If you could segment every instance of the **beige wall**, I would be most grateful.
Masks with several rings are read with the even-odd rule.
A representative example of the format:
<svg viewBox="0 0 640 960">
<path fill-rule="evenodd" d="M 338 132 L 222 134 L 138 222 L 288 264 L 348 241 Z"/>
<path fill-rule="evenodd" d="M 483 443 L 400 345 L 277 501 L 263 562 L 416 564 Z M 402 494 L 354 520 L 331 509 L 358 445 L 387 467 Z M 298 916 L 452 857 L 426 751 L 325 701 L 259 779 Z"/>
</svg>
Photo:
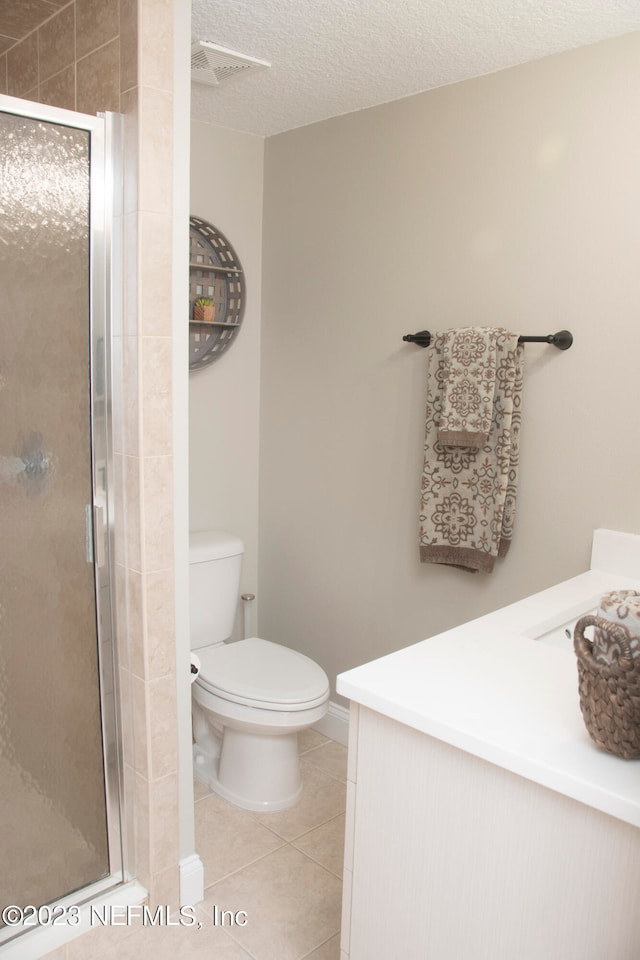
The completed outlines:
<svg viewBox="0 0 640 960">
<path fill-rule="evenodd" d="M 264 142 L 263 138 L 195 122 L 191 126 L 191 213 L 203 217 L 221 230 L 235 249 L 245 272 L 247 299 L 242 327 L 232 346 L 214 364 L 190 374 L 190 529 L 227 529 L 241 536 L 245 544 L 241 591 L 257 593 L 258 478 L 262 227 Z M 236 624 L 236 635 L 243 629 L 240 616 Z"/>
<path fill-rule="evenodd" d="M 334 680 L 337 672 L 424 638 L 585 570 L 594 527 L 640 532 L 637 379 L 640 231 L 640 106 L 640 34 L 634 34 L 273 137 L 266 142 L 261 431 L 260 559 L 261 633 L 315 656 Z M 471 324 L 502 325 L 533 335 L 572 329 L 576 344 L 566 354 L 547 346 L 527 345 L 518 514 L 511 553 L 489 576 L 418 563 L 417 531 L 425 399 L 425 355 L 420 348 L 402 343 L 403 334 Z"/>
</svg>

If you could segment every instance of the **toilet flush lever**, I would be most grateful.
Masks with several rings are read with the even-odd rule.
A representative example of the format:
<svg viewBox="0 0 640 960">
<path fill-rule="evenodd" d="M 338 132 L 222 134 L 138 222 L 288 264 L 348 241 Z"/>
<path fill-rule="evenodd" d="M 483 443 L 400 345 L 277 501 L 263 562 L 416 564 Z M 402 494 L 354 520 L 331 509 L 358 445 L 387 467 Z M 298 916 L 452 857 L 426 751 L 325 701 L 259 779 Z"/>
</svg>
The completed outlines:
<svg viewBox="0 0 640 960">
<path fill-rule="evenodd" d="M 243 602 L 243 618 L 244 638 L 246 639 L 252 636 L 251 605 L 255 599 L 255 595 L 251 593 L 244 593 L 240 596 Z"/>
</svg>

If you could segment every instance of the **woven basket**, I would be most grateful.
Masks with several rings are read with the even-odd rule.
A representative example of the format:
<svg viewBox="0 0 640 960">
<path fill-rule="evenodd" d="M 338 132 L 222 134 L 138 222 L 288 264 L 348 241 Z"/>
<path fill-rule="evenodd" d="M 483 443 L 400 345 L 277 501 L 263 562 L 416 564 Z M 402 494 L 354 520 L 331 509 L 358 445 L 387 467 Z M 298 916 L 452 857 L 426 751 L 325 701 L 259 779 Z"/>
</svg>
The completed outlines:
<svg viewBox="0 0 640 960">
<path fill-rule="evenodd" d="M 579 684 L 580 706 L 586 727 L 592 739 L 600 748 L 625 759 L 640 758 L 640 659 L 632 659 L 627 631 L 621 625 L 593 615 L 587 615 L 577 621 L 574 633 L 574 647 L 577 658 Z M 598 662 L 593 656 L 593 643 L 584 636 L 585 628 L 594 625 L 618 643 L 624 654 L 611 665 Z"/>
</svg>

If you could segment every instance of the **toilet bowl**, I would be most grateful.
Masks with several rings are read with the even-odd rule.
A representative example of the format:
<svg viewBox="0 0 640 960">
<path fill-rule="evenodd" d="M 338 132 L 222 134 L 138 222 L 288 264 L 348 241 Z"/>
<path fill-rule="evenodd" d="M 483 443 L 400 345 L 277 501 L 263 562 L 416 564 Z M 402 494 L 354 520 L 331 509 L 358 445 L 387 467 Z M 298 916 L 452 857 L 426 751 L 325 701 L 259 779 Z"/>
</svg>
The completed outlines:
<svg viewBox="0 0 640 960">
<path fill-rule="evenodd" d="M 328 680 L 321 668 L 306 656 L 272 642 L 253 637 L 233 643 L 199 649 L 200 671 L 192 689 L 195 743 L 194 748 L 195 774 L 221 796 L 237 805 L 249 810 L 281 810 L 296 802 L 302 790 L 299 771 L 297 733 L 321 719 L 327 713 L 329 694 Z"/>
<path fill-rule="evenodd" d="M 220 632 L 230 635 L 237 601 L 242 543 L 234 535 L 206 532 L 191 536 L 191 570 L 192 646 L 199 658 L 199 671 L 192 685 L 193 746 L 195 775 L 223 798 L 243 808 L 256 811 L 281 810 L 295 803 L 302 790 L 298 760 L 297 734 L 322 718 L 328 712 L 329 682 L 321 667 L 305 655 L 277 643 L 254 637 L 230 643 L 220 641 Z M 226 618 L 221 618 L 223 601 L 228 607 Z"/>
</svg>

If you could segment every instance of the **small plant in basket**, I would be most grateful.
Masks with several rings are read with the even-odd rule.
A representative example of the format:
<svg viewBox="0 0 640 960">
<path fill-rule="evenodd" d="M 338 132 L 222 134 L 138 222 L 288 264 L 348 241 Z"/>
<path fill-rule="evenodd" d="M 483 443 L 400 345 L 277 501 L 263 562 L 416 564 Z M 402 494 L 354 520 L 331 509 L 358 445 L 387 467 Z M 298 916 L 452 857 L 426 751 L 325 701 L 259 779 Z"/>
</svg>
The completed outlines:
<svg viewBox="0 0 640 960">
<path fill-rule="evenodd" d="M 194 304 L 194 321 L 198 323 L 210 323 L 214 322 L 215 316 L 215 305 L 213 300 L 209 298 L 198 298 Z"/>
</svg>

